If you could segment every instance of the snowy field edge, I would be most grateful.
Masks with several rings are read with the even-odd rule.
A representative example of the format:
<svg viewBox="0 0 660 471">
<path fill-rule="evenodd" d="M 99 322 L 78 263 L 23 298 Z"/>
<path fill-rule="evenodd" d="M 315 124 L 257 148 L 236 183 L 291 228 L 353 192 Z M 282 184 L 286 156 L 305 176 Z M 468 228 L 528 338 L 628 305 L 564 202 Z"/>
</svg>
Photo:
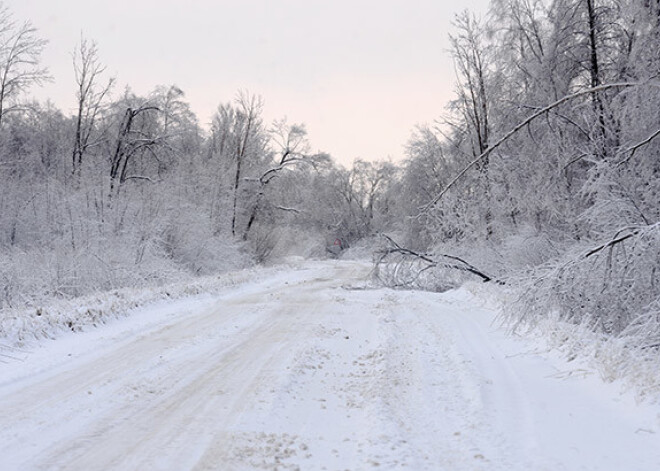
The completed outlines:
<svg viewBox="0 0 660 471">
<path fill-rule="evenodd" d="M 260 280 L 285 270 L 301 266 L 298 259 L 291 257 L 284 263 L 269 267 L 252 267 L 200 278 L 146 288 L 124 288 L 68 299 L 52 299 L 44 304 L 17 309 L 6 308 L 0 311 L 0 357 L 8 351 L 26 346 L 42 339 L 55 339 L 66 333 L 79 332 L 105 324 L 111 319 L 129 316 L 135 309 L 144 308 L 160 301 L 187 298 L 202 295 L 213 295 L 224 289 L 252 281 Z"/>
</svg>

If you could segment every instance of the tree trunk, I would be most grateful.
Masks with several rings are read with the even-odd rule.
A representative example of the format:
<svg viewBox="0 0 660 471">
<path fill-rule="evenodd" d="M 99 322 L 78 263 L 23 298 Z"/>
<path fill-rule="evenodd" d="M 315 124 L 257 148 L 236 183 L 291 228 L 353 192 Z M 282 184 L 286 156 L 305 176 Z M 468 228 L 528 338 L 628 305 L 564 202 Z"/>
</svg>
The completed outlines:
<svg viewBox="0 0 660 471">
<path fill-rule="evenodd" d="M 593 0 L 586 0 L 589 32 L 589 67 L 591 88 L 595 88 L 601 85 L 601 71 L 598 52 L 597 36 L 598 22 L 597 14 Z M 605 140 L 606 134 L 605 113 L 601 95 L 598 93 L 593 93 L 593 101 L 594 113 L 596 114 L 598 123 L 596 139 L 597 155 L 602 159 L 606 158 L 607 154 L 607 146 Z"/>
</svg>

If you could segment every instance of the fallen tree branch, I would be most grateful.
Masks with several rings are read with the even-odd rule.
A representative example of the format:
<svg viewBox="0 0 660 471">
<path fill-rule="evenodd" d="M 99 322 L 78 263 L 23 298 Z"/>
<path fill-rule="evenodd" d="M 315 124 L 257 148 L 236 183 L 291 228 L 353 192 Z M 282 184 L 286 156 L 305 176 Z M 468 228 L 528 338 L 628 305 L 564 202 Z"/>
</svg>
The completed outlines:
<svg viewBox="0 0 660 471">
<path fill-rule="evenodd" d="M 432 264 L 438 264 L 435 261 L 427 257 L 426 255 L 417 253 L 409 249 L 402 247 L 391 238 L 384 234 L 381 235 L 391 244 L 392 248 L 386 250 L 385 254 L 394 253 L 400 253 L 406 255 L 410 255 L 418 258 Z"/>
<path fill-rule="evenodd" d="M 428 265 L 420 270 L 416 278 L 423 272 L 429 269 L 434 268 L 439 266 L 445 268 L 454 269 L 468 272 L 481 278 L 484 282 L 495 281 L 500 284 L 505 284 L 486 274 L 461 258 L 451 255 L 443 254 L 439 254 L 439 256 L 458 263 L 452 263 L 436 261 L 425 254 L 422 254 L 401 246 L 390 237 L 384 234 L 381 236 L 387 240 L 389 246 L 379 251 L 380 257 L 376 264 L 379 265 L 384 262 L 385 258 L 389 255 L 394 254 L 399 254 L 405 257 L 411 257 L 424 262 Z"/>
</svg>

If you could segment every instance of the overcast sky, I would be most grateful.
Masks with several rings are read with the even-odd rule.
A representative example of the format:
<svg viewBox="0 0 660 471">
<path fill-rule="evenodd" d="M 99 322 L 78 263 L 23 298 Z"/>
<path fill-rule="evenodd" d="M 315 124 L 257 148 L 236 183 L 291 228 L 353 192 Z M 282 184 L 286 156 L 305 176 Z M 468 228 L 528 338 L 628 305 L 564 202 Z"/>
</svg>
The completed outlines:
<svg viewBox="0 0 660 471">
<path fill-rule="evenodd" d="M 74 83 L 71 54 L 82 33 L 98 43 L 101 60 L 107 65 L 107 74 L 117 77 L 116 95 L 128 84 L 137 94 L 146 94 L 158 85 L 179 85 L 203 126 L 207 124 L 218 104 L 232 100 L 240 88 L 263 96 L 267 121 L 286 116 L 290 122 L 305 122 L 313 149 L 327 151 L 344 164 L 356 159 L 400 159 L 412 128 L 419 123 L 428 122 L 440 115 L 452 92 L 454 74 L 449 56 L 447 37 L 454 14 L 466 8 L 484 14 L 488 0 L 440 1 L 436 0 L 140 0 L 4 0 L 18 21 L 29 19 L 49 43 L 42 59 L 55 81 L 31 93 L 41 99 L 48 97 L 66 112 L 73 111 Z"/>
</svg>

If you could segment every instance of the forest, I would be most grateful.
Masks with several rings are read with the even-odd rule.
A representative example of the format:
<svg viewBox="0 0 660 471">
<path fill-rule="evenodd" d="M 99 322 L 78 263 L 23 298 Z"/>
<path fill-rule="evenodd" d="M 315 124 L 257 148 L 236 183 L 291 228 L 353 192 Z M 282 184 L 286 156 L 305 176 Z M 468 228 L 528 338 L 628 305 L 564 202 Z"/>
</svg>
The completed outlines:
<svg viewBox="0 0 660 471">
<path fill-rule="evenodd" d="M 119 91 L 103 65 L 102 46 L 83 36 L 73 53 L 75 113 L 69 116 L 49 102 L 29 100 L 30 90 L 51 78 L 39 57 L 47 42 L 29 22 L 21 22 L 4 6 L 0 11 L 0 312 L 125 287 L 148 287 L 210 275 L 259 263 L 272 263 L 287 255 L 326 257 L 326 246 L 339 238 L 344 246 L 374 249 L 381 281 L 393 287 L 441 290 L 471 278 L 502 284 L 517 294 L 507 312 L 511 325 L 530 326 L 549 316 L 621 339 L 643 352 L 658 354 L 660 342 L 660 0 L 493 0 L 488 15 L 481 19 L 467 11 L 455 17 L 450 47 L 457 75 L 454 99 L 434 120 L 411 131 L 402 162 L 357 160 L 346 169 L 326 153 L 312 151 L 304 124 L 284 119 L 266 123 L 262 113 L 267 99 L 242 90 L 218 106 L 209 128 L 202 126 L 176 85 L 164 85 L 141 97 L 128 88 Z"/>
</svg>

